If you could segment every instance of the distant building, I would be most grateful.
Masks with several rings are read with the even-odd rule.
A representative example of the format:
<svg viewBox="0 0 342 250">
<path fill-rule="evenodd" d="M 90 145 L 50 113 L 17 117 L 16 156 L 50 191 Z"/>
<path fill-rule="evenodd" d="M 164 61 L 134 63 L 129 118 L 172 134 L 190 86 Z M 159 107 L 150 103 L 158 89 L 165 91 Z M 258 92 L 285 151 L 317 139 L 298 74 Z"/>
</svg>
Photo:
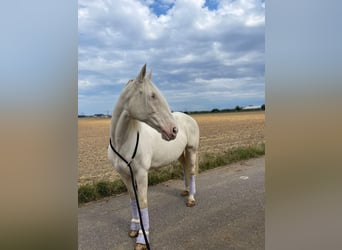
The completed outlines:
<svg viewBox="0 0 342 250">
<path fill-rule="evenodd" d="M 249 105 L 247 106 L 242 108 L 242 110 L 260 110 L 261 109 L 261 105 Z"/>
<path fill-rule="evenodd" d="M 100 113 L 99 114 L 95 114 L 91 117 L 98 118 L 111 118 L 111 115 L 107 115 Z"/>
</svg>

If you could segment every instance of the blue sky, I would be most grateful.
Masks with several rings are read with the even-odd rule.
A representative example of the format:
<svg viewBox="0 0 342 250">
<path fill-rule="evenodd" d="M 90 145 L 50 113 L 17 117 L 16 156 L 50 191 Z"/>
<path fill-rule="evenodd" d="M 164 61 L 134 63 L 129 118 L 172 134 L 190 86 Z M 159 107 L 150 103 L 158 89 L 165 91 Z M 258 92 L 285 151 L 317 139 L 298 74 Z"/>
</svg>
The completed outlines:
<svg viewBox="0 0 342 250">
<path fill-rule="evenodd" d="M 233 108 L 237 105 L 243 106 L 264 104 L 265 100 L 264 60 L 265 48 L 265 2 L 260 0 L 210 0 L 206 1 L 196 0 L 121 0 L 117 1 L 111 0 L 96 1 L 92 0 L 79 0 L 78 16 L 79 34 L 79 45 L 78 113 L 87 115 L 97 113 L 111 114 L 118 97 L 128 80 L 135 77 L 144 63 L 147 63 L 147 70 L 152 69 L 152 80 L 162 92 L 169 103 L 171 109 L 175 111 L 188 111 Z"/>
</svg>

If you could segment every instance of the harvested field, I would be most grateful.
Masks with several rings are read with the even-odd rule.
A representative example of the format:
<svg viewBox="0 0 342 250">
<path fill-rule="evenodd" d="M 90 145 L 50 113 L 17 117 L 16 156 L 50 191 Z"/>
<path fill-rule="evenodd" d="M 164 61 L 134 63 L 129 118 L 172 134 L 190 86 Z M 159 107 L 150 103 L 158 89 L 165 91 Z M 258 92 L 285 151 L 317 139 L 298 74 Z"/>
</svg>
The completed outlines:
<svg viewBox="0 0 342 250">
<path fill-rule="evenodd" d="M 256 112 L 220 113 L 201 114 L 191 115 L 198 122 L 200 129 L 200 160 L 207 153 L 217 153 L 241 146 L 255 145 L 265 143 L 264 126 L 265 128 L 265 113 L 261 111 Z M 78 121 L 78 182 L 79 185 L 96 182 L 102 180 L 112 181 L 118 178 L 118 175 L 107 159 L 107 150 L 109 139 L 109 132 L 110 118 L 80 118 Z"/>
</svg>

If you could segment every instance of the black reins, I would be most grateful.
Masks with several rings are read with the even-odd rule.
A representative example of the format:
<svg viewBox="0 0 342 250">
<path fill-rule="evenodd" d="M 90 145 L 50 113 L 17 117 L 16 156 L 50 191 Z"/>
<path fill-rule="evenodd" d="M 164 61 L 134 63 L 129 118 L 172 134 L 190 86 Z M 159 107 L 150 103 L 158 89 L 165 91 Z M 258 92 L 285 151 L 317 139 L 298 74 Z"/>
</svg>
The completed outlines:
<svg viewBox="0 0 342 250">
<path fill-rule="evenodd" d="M 112 144 L 111 139 L 110 137 L 110 145 L 112 149 L 121 159 L 122 160 L 126 163 L 129 168 L 131 168 L 130 164 L 133 160 L 135 157 L 137 151 L 139 140 L 139 132 L 137 132 L 137 136 L 135 148 L 133 154 L 131 158 L 131 160 L 129 163 L 121 154 L 120 155 L 118 151 L 116 151 Z"/>
<path fill-rule="evenodd" d="M 129 168 L 131 177 L 131 180 L 133 188 L 136 201 L 137 205 L 140 222 L 141 229 L 143 233 L 144 238 L 146 243 L 147 249 L 150 250 L 150 248 L 146 233 L 144 228 L 142 218 L 140 206 L 137 191 L 137 186 L 132 169 L 131 164 L 134 159 L 135 158 L 138 147 L 139 141 L 139 132 L 137 132 L 137 136 L 135 148 L 132 156 L 130 161 L 127 161 L 113 146 L 110 137 L 110 145 L 112 149 L 119 157 L 122 161 L 124 161 Z"/>
</svg>

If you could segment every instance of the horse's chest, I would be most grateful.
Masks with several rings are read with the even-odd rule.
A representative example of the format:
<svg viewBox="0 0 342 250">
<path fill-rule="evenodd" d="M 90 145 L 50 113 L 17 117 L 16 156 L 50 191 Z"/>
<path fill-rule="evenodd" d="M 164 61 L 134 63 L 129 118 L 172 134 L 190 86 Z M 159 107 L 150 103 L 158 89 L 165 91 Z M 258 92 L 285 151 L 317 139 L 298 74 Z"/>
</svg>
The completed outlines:
<svg viewBox="0 0 342 250">
<path fill-rule="evenodd" d="M 151 167 L 157 167 L 169 164 L 174 161 L 178 159 L 179 157 L 184 151 L 186 144 L 186 142 L 181 140 L 176 140 L 168 142 L 166 141 L 161 143 L 157 146 L 153 147 L 154 148 L 151 161 Z"/>
</svg>

